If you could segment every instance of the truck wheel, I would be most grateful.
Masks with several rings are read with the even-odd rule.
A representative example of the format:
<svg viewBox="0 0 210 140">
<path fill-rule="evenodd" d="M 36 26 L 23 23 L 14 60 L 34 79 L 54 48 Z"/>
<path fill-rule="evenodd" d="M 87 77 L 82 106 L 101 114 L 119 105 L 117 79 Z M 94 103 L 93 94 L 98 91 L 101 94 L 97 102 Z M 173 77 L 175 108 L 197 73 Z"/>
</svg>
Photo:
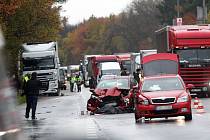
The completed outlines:
<svg viewBox="0 0 210 140">
<path fill-rule="evenodd" d="M 57 91 L 56 95 L 55 93 L 56 96 L 60 96 L 60 88 L 58 88 Z"/>
<path fill-rule="evenodd" d="M 185 115 L 185 120 L 188 121 L 192 120 L 192 113 Z"/>
</svg>

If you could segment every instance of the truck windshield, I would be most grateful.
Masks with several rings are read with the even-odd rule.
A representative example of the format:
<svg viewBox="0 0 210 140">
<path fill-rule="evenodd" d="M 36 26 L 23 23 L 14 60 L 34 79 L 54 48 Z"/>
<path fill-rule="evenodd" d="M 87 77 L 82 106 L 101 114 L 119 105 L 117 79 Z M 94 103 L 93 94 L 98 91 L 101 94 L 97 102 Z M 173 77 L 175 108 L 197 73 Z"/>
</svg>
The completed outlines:
<svg viewBox="0 0 210 140">
<path fill-rule="evenodd" d="M 210 63 L 210 49 L 189 49 L 187 50 L 177 50 L 176 52 L 179 56 L 181 64 L 182 63 L 186 63 L 197 64 L 206 63 Z"/>
<path fill-rule="evenodd" d="M 128 69 L 126 70 L 130 72 L 131 72 L 131 61 L 129 60 L 125 60 L 123 61 L 122 62 L 123 69 L 124 68 Z"/>
<path fill-rule="evenodd" d="M 54 69 L 55 67 L 54 60 L 55 59 L 51 57 L 47 57 L 45 58 L 37 58 L 23 59 L 23 70 L 26 71 L 41 70 Z"/>
</svg>

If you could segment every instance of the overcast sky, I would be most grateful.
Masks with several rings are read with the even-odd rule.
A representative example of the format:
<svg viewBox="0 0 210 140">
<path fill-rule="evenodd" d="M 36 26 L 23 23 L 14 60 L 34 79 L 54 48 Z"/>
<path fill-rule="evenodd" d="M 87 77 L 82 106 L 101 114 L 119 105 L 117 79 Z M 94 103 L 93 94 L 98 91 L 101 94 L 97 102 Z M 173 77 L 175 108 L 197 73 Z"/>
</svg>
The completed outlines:
<svg viewBox="0 0 210 140">
<path fill-rule="evenodd" d="M 96 17 L 103 17 L 108 16 L 111 14 L 118 14 L 123 10 L 125 9 L 128 4 L 132 2 L 132 0 L 69 0 L 63 5 L 63 9 L 61 12 L 61 16 L 65 16 L 69 19 L 69 23 L 72 24 L 76 24 L 83 21 L 83 19 L 87 19 L 92 15 L 94 15 Z"/>
</svg>

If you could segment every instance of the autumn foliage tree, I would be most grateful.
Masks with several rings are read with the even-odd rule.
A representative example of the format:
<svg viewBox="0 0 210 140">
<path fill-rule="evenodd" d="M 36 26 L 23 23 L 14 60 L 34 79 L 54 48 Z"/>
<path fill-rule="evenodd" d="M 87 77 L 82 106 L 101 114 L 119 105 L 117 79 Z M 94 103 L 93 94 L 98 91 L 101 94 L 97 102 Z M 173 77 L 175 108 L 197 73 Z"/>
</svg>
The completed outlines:
<svg viewBox="0 0 210 140">
<path fill-rule="evenodd" d="M 201 0 L 180 0 L 179 8 L 177 5 L 177 0 L 164 0 L 159 4 L 158 3 L 157 7 L 161 13 L 159 17 L 162 24 L 165 25 L 172 25 L 173 23 L 173 19 L 177 18 L 177 12 L 179 9 L 180 13 L 180 17 L 184 18 L 183 19 L 183 24 L 196 24 L 197 6 L 198 6 L 202 7 L 203 1 Z M 209 11 L 210 7 L 210 1 L 206 1 L 207 11 Z"/>
<path fill-rule="evenodd" d="M 6 42 L 6 47 L 5 51 L 7 62 L 8 68 L 12 74 L 17 71 L 17 59 L 21 44 L 27 42 L 37 42 L 50 41 L 58 39 L 59 32 L 61 27 L 59 26 L 61 25 L 59 12 L 60 8 L 55 6 L 54 7 L 55 0 L 0 0 L 0 21 Z"/>
<path fill-rule="evenodd" d="M 98 19 L 94 17 L 91 17 L 89 20 L 82 23 L 73 31 L 68 34 L 62 41 L 62 47 L 63 45 L 66 49 L 66 53 L 68 53 L 68 60 L 65 60 L 65 64 L 76 63 L 78 63 L 84 54 L 87 54 L 100 53 L 101 47 L 100 41 L 102 40 L 105 33 L 107 29 L 107 25 L 109 24 L 109 19 L 107 18 L 100 18 Z"/>
<path fill-rule="evenodd" d="M 80 59 L 82 59 L 83 55 L 88 54 L 107 54 L 131 52 L 137 52 L 141 49 L 149 49 L 153 48 L 154 40 L 154 32 L 159 26 L 159 20 L 157 19 L 157 15 L 159 12 L 156 7 L 159 1 L 159 0 L 154 1 L 152 0 L 134 0 L 129 7 L 125 11 L 118 15 L 111 15 L 106 18 L 97 18 L 93 16 L 88 20 L 78 25 L 73 31 L 69 32 L 67 37 L 66 37 L 61 41 L 66 50 L 67 56 L 68 54 L 68 59 L 65 64 L 78 64 Z"/>
</svg>

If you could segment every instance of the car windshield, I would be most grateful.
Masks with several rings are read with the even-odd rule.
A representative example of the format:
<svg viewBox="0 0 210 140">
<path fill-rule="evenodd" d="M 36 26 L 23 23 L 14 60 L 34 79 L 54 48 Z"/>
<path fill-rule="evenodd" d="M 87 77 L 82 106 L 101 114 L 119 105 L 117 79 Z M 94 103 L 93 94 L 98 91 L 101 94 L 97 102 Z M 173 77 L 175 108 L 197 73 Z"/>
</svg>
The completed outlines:
<svg viewBox="0 0 210 140">
<path fill-rule="evenodd" d="M 99 82 L 99 85 L 98 83 L 97 88 L 104 89 L 108 89 L 116 87 L 119 89 L 128 89 L 130 88 L 129 83 L 129 79 L 121 78 L 123 79 L 105 79 Z"/>
<path fill-rule="evenodd" d="M 186 50 L 178 50 L 175 52 L 179 55 L 180 61 L 181 62 L 197 64 L 204 63 L 209 63 L 210 61 L 210 49 L 188 49 Z"/>
<path fill-rule="evenodd" d="M 164 78 L 148 79 L 144 80 L 142 87 L 142 91 L 145 92 L 160 91 L 178 90 L 183 90 L 184 88 L 179 78 L 175 78 L 175 77 L 173 78 Z"/>
<path fill-rule="evenodd" d="M 23 69 L 26 71 L 41 70 L 49 69 L 53 69 L 55 68 L 54 59 L 53 57 L 47 57 L 45 58 L 37 58 L 23 59 Z"/>
</svg>

